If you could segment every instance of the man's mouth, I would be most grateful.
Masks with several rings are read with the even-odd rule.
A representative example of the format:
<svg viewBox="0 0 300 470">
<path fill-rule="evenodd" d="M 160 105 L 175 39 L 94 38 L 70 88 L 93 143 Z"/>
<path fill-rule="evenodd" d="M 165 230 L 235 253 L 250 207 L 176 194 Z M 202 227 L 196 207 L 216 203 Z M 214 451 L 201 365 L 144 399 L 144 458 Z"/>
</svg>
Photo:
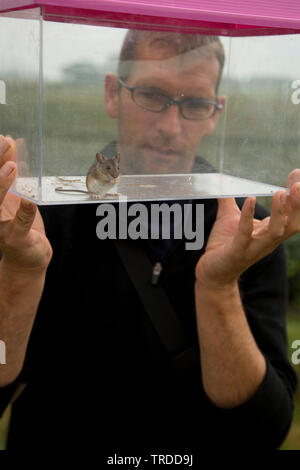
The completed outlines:
<svg viewBox="0 0 300 470">
<path fill-rule="evenodd" d="M 150 154 L 154 157 L 162 160 L 167 161 L 173 160 L 173 159 L 178 157 L 179 153 L 177 151 L 170 147 L 147 146 L 143 148 L 147 151 L 146 152 Z"/>
</svg>

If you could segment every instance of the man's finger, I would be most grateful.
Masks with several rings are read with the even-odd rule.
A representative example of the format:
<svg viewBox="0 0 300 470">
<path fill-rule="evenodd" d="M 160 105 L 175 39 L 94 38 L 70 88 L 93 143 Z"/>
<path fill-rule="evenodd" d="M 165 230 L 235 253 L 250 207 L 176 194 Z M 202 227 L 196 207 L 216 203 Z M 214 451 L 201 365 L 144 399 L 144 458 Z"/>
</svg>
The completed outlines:
<svg viewBox="0 0 300 470">
<path fill-rule="evenodd" d="M 0 167 L 8 161 L 16 161 L 17 159 L 17 148 L 16 143 L 12 137 L 8 136 L 4 137 L 5 136 L 0 135 Z"/>
<path fill-rule="evenodd" d="M 286 185 L 290 190 L 292 186 L 295 183 L 300 181 L 300 169 L 294 169 L 288 176 L 287 180 Z"/>
<path fill-rule="evenodd" d="M 252 232 L 253 232 L 254 216 L 255 207 L 256 199 L 255 197 L 250 197 L 245 200 L 242 209 L 238 229 L 238 230 L 234 238 L 234 244 L 237 248 L 242 250 L 246 249 L 248 245 L 251 240 Z"/>
<path fill-rule="evenodd" d="M 7 192 L 11 185 L 16 175 L 16 165 L 14 162 L 8 161 L 1 167 L 0 168 L 0 205 L 2 204 Z"/>
<path fill-rule="evenodd" d="M 283 236 L 286 230 L 287 206 L 287 195 L 285 191 L 277 191 L 274 196 L 272 202 L 272 206 L 271 215 L 269 221 L 268 232 L 272 239 L 277 239 Z"/>
<path fill-rule="evenodd" d="M 300 182 L 295 182 L 292 186 L 290 190 L 290 194 L 288 198 L 288 211 L 287 230 L 290 235 L 300 230 Z"/>
<path fill-rule="evenodd" d="M 35 204 L 25 199 L 21 199 L 20 205 L 18 210 L 17 210 L 15 218 L 13 224 L 13 232 L 16 237 L 25 237 L 30 230 L 34 221 L 36 213 L 37 208 Z"/>
<path fill-rule="evenodd" d="M 9 148 L 10 146 L 10 145 L 3 135 L 0 135 L 0 155 L 5 154 Z"/>
</svg>

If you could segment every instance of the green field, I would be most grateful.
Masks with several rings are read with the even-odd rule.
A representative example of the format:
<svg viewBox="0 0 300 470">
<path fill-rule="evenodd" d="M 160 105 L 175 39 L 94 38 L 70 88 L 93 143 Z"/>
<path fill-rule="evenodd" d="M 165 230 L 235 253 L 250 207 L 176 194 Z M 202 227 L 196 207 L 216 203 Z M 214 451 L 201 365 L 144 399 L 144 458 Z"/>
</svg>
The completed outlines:
<svg viewBox="0 0 300 470">
<path fill-rule="evenodd" d="M 297 390 L 295 394 L 295 407 L 293 420 L 292 425 L 288 434 L 284 442 L 281 447 L 282 450 L 300 450 L 300 364 L 293 366 L 297 374 L 299 383 Z M 291 357 L 293 350 L 290 345 L 296 340 L 300 340 L 300 311 L 293 309 L 288 316 L 287 328 L 288 336 L 288 345 L 289 357 Z"/>
<path fill-rule="evenodd" d="M 104 104 L 103 83 L 88 83 L 74 82 L 43 83 L 43 99 L 41 103 L 38 83 L 18 82 L 11 79 L 7 82 L 7 106 L 0 108 L 0 128 L 2 134 L 9 134 L 16 138 L 22 137 L 26 142 L 28 152 L 26 164 L 31 175 L 37 175 L 40 167 L 43 175 L 77 175 L 84 174 L 94 160 L 96 152 L 116 137 L 117 121 L 107 116 Z M 284 184 L 289 171 L 299 166 L 300 144 L 298 125 L 300 117 L 300 107 L 291 103 L 292 90 L 286 82 L 279 82 L 267 87 L 270 81 L 267 77 L 259 86 L 263 91 L 259 92 L 253 84 L 232 84 L 229 91 L 224 83 L 219 94 L 227 94 L 226 111 L 221 116 L 216 129 L 212 135 L 203 138 L 199 146 L 198 153 L 205 158 L 218 170 L 222 168 L 225 173 L 273 184 Z M 42 147 L 39 151 L 39 132 L 40 128 L 42 133 Z"/>
<path fill-rule="evenodd" d="M 0 420 L 0 450 L 5 450 L 6 444 L 6 440 L 8 432 L 9 425 L 9 421 L 11 409 L 10 405 L 6 410 L 1 419 Z"/>
</svg>

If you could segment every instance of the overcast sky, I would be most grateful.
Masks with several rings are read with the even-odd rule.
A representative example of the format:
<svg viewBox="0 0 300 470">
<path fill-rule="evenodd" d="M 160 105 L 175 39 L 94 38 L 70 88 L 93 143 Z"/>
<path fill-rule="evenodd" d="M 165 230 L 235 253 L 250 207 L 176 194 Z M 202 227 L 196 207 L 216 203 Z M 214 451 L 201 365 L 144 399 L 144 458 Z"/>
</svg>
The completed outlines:
<svg viewBox="0 0 300 470">
<path fill-rule="evenodd" d="M 44 74 L 46 79 L 60 79 L 62 68 L 73 63 L 88 62 L 98 66 L 106 62 L 111 56 L 117 56 L 121 44 L 126 31 L 125 29 L 48 22 L 44 22 Z M 292 80 L 300 79 L 300 35 L 290 36 L 256 37 L 246 38 L 235 38 L 231 39 L 230 72 L 237 78 L 252 78 L 256 76 L 270 76 Z M 14 70 L 17 66 L 24 75 L 30 76 L 35 70 L 37 73 L 39 45 L 39 24 L 38 20 L 10 19 L 0 17 L 0 81 L 7 70 Z M 222 37 L 228 61 L 229 54 L 230 40 Z"/>
</svg>

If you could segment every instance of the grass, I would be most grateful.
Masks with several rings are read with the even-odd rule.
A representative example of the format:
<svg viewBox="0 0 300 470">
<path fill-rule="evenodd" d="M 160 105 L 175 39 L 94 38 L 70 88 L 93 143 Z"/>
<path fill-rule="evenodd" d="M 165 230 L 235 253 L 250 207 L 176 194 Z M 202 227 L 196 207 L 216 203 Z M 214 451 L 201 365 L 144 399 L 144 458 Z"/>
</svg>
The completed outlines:
<svg viewBox="0 0 300 470">
<path fill-rule="evenodd" d="M 43 110 L 42 121 L 39 114 L 39 90 L 38 83 L 7 80 L 7 95 L 11 97 L 5 113 L 0 114 L 0 128 L 2 134 L 9 134 L 16 138 L 21 137 L 25 139 L 29 156 L 27 164 L 33 175 L 37 173 L 40 164 L 44 175 L 79 175 L 85 173 L 94 160 L 95 153 L 116 137 L 117 120 L 108 117 L 105 110 L 103 92 L 103 81 L 93 84 L 65 82 L 55 83 L 45 82 L 43 90 Z M 218 169 L 224 164 L 224 172 L 234 175 L 273 184 L 283 184 L 289 171 L 297 167 L 297 156 L 300 150 L 297 125 L 299 121 L 300 108 L 292 104 L 287 105 L 284 124 L 280 118 L 280 105 L 282 98 L 279 90 L 275 87 L 268 93 L 259 96 L 257 92 L 231 92 L 227 114 L 221 118 L 213 134 L 205 137 L 200 144 L 198 153 Z M 39 136 L 38 131 L 41 121 L 43 145 L 41 155 L 38 146 Z"/>
<path fill-rule="evenodd" d="M 0 420 L 0 450 L 5 450 L 6 446 L 7 436 L 9 427 L 10 415 L 11 411 L 11 407 L 9 406 L 8 406 Z"/>
<path fill-rule="evenodd" d="M 295 407 L 293 419 L 291 427 L 289 432 L 284 442 L 281 447 L 281 450 L 300 450 L 300 364 L 293 366 L 297 374 L 299 383 L 298 388 L 295 394 Z M 296 340 L 300 340 L 300 311 L 291 308 L 288 317 L 287 327 L 288 341 L 288 345 L 289 357 L 291 358 L 293 351 L 294 351 L 291 347 L 292 342 Z"/>
<path fill-rule="evenodd" d="M 295 408 L 294 415 L 291 427 L 289 432 L 287 436 L 280 449 L 281 450 L 300 450 L 300 399 L 299 394 L 298 392 L 298 397 L 295 403 Z M 298 376 L 300 379 L 299 375 L 300 375 L 298 372 Z"/>
</svg>

